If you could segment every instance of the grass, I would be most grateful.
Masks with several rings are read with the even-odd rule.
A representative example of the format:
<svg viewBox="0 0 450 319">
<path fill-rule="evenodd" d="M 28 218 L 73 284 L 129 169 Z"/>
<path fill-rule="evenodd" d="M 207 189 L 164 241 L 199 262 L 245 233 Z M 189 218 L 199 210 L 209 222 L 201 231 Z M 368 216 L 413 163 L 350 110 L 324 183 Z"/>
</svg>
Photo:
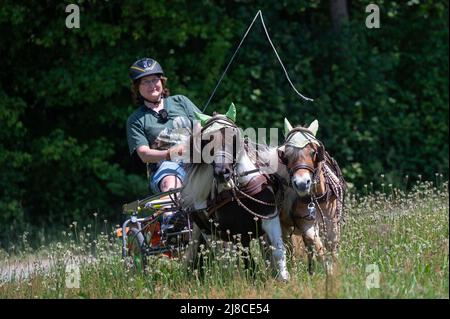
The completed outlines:
<svg viewBox="0 0 450 319">
<path fill-rule="evenodd" d="M 4 251 L 0 251 L 0 269 L 20 265 L 6 280 L 0 280 L 0 298 L 256 298 L 449 298 L 449 203 L 448 182 L 437 187 L 428 182 L 419 182 L 407 193 L 389 186 L 381 192 L 368 192 L 363 196 L 352 195 L 347 198 L 345 222 L 342 228 L 341 249 L 335 275 L 328 279 L 321 266 L 317 265 L 315 274 L 311 276 L 307 273 L 305 254 L 301 251 L 288 261 L 291 279 L 288 283 L 278 282 L 274 277 L 255 240 L 251 248 L 256 266 L 253 278 L 243 267 L 243 249 L 240 245 L 228 246 L 217 240 L 201 251 L 205 260 L 203 268 L 197 269 L 183 265 L 179 260 L 166 258 L 162 256 L 150 258 L 148 272 L 144 274 L 136 272 L 125 266 L 120 256 L 120 243 L 103 233 L 94 236 L 86 228 L 79 230 L 76 224 L 66 233 L 64 241 L 48 245 L 37 252 L 28 251 L 20 255 L 11 256 Z M 79 259 L 80 288 L 67 288 L 66 266 L 80 256 L 95 256 L 94 262 L 85 258 Z M 20 272 L 27 268 L 29 264 L 26 278 L 20 278 Z"/>
</svg>

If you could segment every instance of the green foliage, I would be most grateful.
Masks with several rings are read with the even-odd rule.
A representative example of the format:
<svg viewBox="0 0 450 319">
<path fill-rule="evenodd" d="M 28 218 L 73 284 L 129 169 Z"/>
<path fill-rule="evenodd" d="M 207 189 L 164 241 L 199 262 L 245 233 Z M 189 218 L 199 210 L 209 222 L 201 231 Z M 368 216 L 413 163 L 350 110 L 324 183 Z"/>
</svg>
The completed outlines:
<svg viewBox="0 0 450 319">
<path fill-rule="evenodd" d="M 294 124 L 306 124 L 317 118 L 320 123 L 318 136 L 341 165 L 348 180 L 358 187 L 385 173 L 387 183 L 400 181 L 405 174 L 431 179 L 439 172 L 448 177 L 448 2 L 441 1 L 380 2 L 381 29 L 365 28 L 365 8 L 370 1 L 349 1 L 350 22 L 337 34 L 332 31 L 328 3 L 324 1 L 198 1 L 187 3 L 180 0 L 167 2 L 139 0 L 115 1 L 79 1 L 81 29 L 66 29 L 65 3 L 4 0 L 0 14 L 0 24 L 2 67 L 0 71 L 0 230 L 1 246 L 5 235 L 20 231 L 29 223 L 39 226 L 46 224 L 65 224 L 96 211 L 110 220 L 119 222 L 121 204 L 146 195 L 145 166 L 134 167 L 128 154 L 125 135 L 125 121 L 135 107 L 131 102 L 127 74 L 129 65 L 138 57 L 149 56 L 160 61 L 166 71 L 172 93 L 186 95 L 202 108 L 257 9 L 261 9 L 273 41 L 299 91 L 314 98 L 314 102 L 304 102 L 291 90 L 258 21 L 254 26 L 207 110 L 224 113 L 232 100 L 239 110 L 238 124 L 247 127 L 282 127 L 285 115 Z"/>
</svg>

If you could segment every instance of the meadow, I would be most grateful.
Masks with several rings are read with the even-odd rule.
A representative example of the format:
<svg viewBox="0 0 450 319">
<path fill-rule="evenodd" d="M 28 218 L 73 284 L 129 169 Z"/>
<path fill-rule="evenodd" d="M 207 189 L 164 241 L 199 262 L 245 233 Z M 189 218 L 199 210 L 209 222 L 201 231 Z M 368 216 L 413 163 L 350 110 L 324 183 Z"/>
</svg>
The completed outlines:
<svg viewBox="0 0 450 319">
<path fill-rule="evenodd" d="M 290 282 L 285 283 L 277 280 L 258 246 L 260 241 L 256 237 L 251 246 L 255 267 L 251 275 L 243 266 L 243 249 L 239 244 L 231 246 L 219 241 L 213 241 L 200 252 L 204 262 L 200 268 L 163 256 L 148 258 L 149 266 L 145 274 L 126 266 L 121 257 L 120 243 L 112 234 L 111 228 L 106 221 L 84 225 L 74 222 L 68 230 L 62 233 L 60 241 L 49 243 L 38 249 L 32 249 L 24 236 L 21 250 L 14 253 L 4 250 L 0 250 L 0 298 L 214 298 L 449 298 L 449 203 L 448 182 L 418 182 L 408 191 L 383 184 L 375 190 L 373 184 L 365 185 L 362 195 L 347 195 L 339 259 L 333 276 L 327 276 L 322 266 L 316 263 L 316 271 L 312 276 L 307 273 L 306 255 L 303 249 L 289 255 Z M 80 285 L 73 285 L 67 271 L 76 260 Z"/>
</svg>

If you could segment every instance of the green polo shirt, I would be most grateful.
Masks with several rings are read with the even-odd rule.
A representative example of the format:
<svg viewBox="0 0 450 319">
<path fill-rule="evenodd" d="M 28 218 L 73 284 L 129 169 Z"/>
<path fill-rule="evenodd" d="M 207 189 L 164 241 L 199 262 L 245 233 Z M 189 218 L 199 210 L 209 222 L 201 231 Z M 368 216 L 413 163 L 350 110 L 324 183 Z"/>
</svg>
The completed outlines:
<svg viewBox="0 0 450 319">
<path fill-rule="evenodd" d="M 127 137 L 130 154 L 132 154 L 139 146 L 146 145 L 153 149 L 167 149 L 171 146 L 176 144 L 184 140 L 190 135 L 193 124 L 196 120 L 194 112 L 201 112 L 188 98 L 182 95 L 170 96 L 164 99 L 164 108 L 168 113 L 168 122 L 162 123 L 159 119 L 157 113 L 143 105 L 134 111 L 129 117 L 127 121 Z"/>
</svg>

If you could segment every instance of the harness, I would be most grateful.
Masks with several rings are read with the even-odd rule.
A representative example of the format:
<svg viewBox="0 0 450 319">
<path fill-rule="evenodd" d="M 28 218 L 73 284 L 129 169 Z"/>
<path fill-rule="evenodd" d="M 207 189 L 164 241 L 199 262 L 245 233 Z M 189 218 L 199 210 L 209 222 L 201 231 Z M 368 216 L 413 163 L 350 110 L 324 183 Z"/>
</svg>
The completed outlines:
<svg viewBox="0 0 450 319">
<path fill-rule="evenodd" d="M 223 206 L 227 204 L 232 201 L 236 201 L 238 205 L 245 209 L 246 211 L 255 216 L 262 219 L 270 219 L 276 216 L 279 212 L 275 212 L 275 214 L 266 216 L 257 213 L 253 211 L 242 203 L 241 199 L 250 199 L 258 204 L 275 207 L 276 206 L 275 202 L 272 203 L 263 201 L 256 198 L 254 196 L 260 193 L 268 187 L 270 182 L 266 176 L 262 175 L 258 175 L 253 178 L 246 184 L 241 188 L 236 186 L 234 182 L 231 188 L 227 190 L 222 191 L 218 193 L 216 197 L 208 202 L 207 211 L 209 216 Z"/>
<path fill-rule="evenodd" d="M 318 165 L 315 167 L 302 163 L 298 163 L 288 169 L 289 177 L 289 181 L 286 186 L 292 187 L 291 180 L 296 171 L 300 169 L 307 169 L 312 175 L 313 192 L 308 196 L 297 198 L 293 205 L 300 203 L 308 204 L 308 215 L 299 217 L 293 215 L 293 209 L 289 209 L 289 215 L 295 227 L 300 229 L 296 219 L 302 219 L 311 221 L 316 219 L 316 207 L 318 208 L 324 222 L 326 217 L 321 208 L 320 204 L 328 201 L 334 198 L 338 200 L 335 217 L 339 224 L 343 218 L 344 197 L 344 193 L 347 187 L 341 171 L 336 161 L 329 154 L 325 149 L 323 143 L 316 139 L 310 139 L 308 135 L 313 136 L 312 132 L 305 128 L 300 127 L 296 127 L 289 132 L 282 146 L 288 145 L 295 133 L 301 132 L 309 141 L 309 143 L 313 142 L 319 145 L 316 158 L 314 162 Z M 320 182 L 320 175 L 323 175 L 325 188 L 322 194 L 316 194 L 316 187 Z M 280 153 L 278 154 L 280 162 L 287 166 L 287 160 L 282 158 Z M 324 231 L 326 232 L 326 226 L 323 222 Z"/>
<path fill-rule="evenodd" d="M 213 199 L 208 200 L 206 209 L 204 210 L 206 214 L 194 214 L 200 228 L 207 230 L 209 228 L 205 226 L 212 221 L 213 214 L 222 207 L 231 202 L 234 201 L 247 212 L 255 217 L 255 219 L 271 219 L 277 216 L 279 212 L 276 208 L 273 213 L 266 215 L 259 214 L 244 204 L 242 200 L 247 199 L 259 205 L 270 207 L 276 207 L 278 203 L 276 198 L 277 190 L 280 186 L 278 181 L 275 177 L 261 173 L 259 163 L 254 163 L 257 168 L 239 173 L 235 170 L 236 161 L 233 156 L 233 171 L 229 177 L 230 188 L 217 193 L 217 183 L 214 189 L 216 193 Z M 225 117 L 219 115 L 215 115 L 211 119 L 207 121 L 202 129 L 202 133 L 213 125 L 217 123 L 227 126 L 230 126 L 237 129 L 237 127 L 232 121 Z M 267 202 L 257 198 L 257 195 L 261 193 L 266 189 L 270 189 L 270 193 L 274 194 L 274 202 Z M 238 178 L 259 172 L 260 174 L 250 179 L 250 181 L 243 185 L 239 184 Z M 244 140 L 244 150 L 247 154 L 249 150 L 247 137 Z M 226 152 L 221 152 L 224 157 L 230 157 Z"/>
</svg>

